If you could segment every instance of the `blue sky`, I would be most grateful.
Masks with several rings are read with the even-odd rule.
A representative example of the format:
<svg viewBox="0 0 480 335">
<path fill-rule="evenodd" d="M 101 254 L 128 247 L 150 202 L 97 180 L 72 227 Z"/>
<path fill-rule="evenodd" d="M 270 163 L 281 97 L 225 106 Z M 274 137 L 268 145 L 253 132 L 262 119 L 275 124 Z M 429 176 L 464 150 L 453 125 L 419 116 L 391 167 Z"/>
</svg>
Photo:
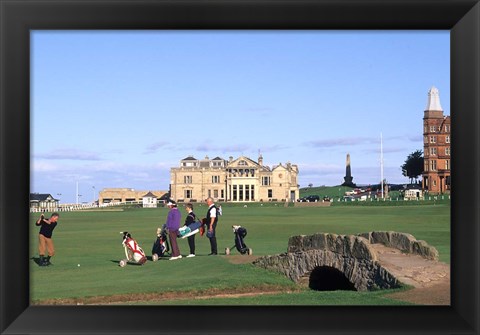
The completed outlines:
<svg viewBox="0 0 480 335">
<path fill-rule="evenodd" d="M 347 152 L 351 157 L 353 181 L 358 184 L 378 183 L 380 179 L 380 134 L 383 133 L 384 177 L 389 183 L 407 183 L 408 179 L 402 176 L 400 167 L 411 152 L 423 149 L 422 122 L 429 88 L 438 87 L 445 115 L 450 115 L 450 31 L 41 31 L 32 31 L 31 40 L 31 192 L 49 193 L 66 203 L 76 201 L 76 185 L 78 181 L 80 201 L 92 201 L 95 193 L 106 187 L 126 187 L 142 190 L 168 190 L 169 171 L 188 155 L 229 158 L 244 155 L 257 161 L 259 150 L 268 166 L 289 162 L 299 165 L 299 186 L 339 185 L 343 182 Z"/>
</svg>

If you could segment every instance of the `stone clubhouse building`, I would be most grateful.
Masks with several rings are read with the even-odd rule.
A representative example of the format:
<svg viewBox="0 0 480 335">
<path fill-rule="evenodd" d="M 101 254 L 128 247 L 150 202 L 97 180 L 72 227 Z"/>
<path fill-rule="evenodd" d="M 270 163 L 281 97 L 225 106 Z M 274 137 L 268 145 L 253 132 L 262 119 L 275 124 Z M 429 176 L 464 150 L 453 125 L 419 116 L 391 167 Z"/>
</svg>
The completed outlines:
<svg viewBox="0 0 480 335">
<path fill-rule="evenodd" d="M 266 202 L 271 201 L 292 202 L 299 198 L 298 171 L 298 166 L 288 162 L 270 167 L 263 164 L 263 158 L 260 154 L 257 162 L 243 155 L 234 160 L 231 156 L 228 160 L 218 157 L 211 159 L 207 156 L 203 159 L 197 159 L 192 156 L 188 156 L 180 161 L 180 166 L 171 168 L 170 173 L 170 196 L 178 202 L 199 202 L 211 196 L 215 201 L 226 202 Z"/>
</svg>

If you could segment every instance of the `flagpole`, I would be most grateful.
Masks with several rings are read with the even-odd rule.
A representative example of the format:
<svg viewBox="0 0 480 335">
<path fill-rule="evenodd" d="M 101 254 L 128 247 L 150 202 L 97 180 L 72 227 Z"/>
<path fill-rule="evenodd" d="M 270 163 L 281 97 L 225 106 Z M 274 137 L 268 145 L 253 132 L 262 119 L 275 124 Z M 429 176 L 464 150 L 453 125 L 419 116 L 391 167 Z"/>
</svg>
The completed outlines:
<svg viewBox="0 0 480 335">
<path fill-rule="evenodd" d="M 384 183 L 383 158 L 383 136 L 381 132 L 381 134 L 380 153 L 380 157 L 381 175 L 381 194 L 382 200 L 384 197 L 384 187 L 383 183 Z"/>
</svg>

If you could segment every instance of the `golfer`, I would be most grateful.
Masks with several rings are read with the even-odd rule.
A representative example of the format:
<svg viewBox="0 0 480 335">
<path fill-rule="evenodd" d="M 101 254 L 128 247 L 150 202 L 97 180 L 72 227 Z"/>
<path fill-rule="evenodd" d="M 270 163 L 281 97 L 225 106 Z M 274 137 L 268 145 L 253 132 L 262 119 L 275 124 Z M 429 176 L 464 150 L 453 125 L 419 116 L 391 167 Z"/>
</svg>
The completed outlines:
<svg viewBox="0 0 480 335">
<path fill-rule="evenodd" d="M 191 224 L 195 223 L 196 219 L 197 219 L 195 214 L 193 211 L 193 204 L 189 203 L 185 205 L 185 209 L 188 213 L 186 218 L 185 220 L 185 224 L 186 226 L 190 226 Z M 188 237 L 187 238 L 190 251 L 190 254 L 186 257 L 190 258 L 191 257 L 195 257 L 195 234 Z"/>
<path fill-rule="evenodd" d="M 58 213 L 52 213 L 51 218 L 46 220 L 43 213 L 36 222 L 36 226 L 40 226 L 39 239 L 39 244 L 38 248 L 39 252 L 39 266 L 48 266 L 53 264 L 50 261 L 51 257 L 53 257 L 55 252 L 54 246 L 52 238 L 53 231 L 57 225 L 58 221 L 59 215 Z M 49 256 L 45 257 L 45 252 L 46 250 Z"/>
<path fill-rule="evenodd" d="M 165 225 L 168 231 L 170 242 L 172 249 L 172 257 L 168 260 L 174 260 L 182 258 L 177 242 L 177 236 L 179 232 L 181 216 L 181 214 L 178 209 L 175 201 L 171 200 L 167 203 L 167 207 L 170 209 L 168 213 L 166 223 Z"/>
<path fill-rule="evenodd" d="M 206 234 L 209 239 L 211 248 L 211 253 L 208 255 L 217 255 L 217 243 L 215 233 L 219 215 L 218 214 L 218 210 L 215 205 L 212 197 L 208 197 L 206 200 L 207 206 L 209 206 L 207 213 L 206 222 L 206 230 L 207 234 Z"/>
</svg>

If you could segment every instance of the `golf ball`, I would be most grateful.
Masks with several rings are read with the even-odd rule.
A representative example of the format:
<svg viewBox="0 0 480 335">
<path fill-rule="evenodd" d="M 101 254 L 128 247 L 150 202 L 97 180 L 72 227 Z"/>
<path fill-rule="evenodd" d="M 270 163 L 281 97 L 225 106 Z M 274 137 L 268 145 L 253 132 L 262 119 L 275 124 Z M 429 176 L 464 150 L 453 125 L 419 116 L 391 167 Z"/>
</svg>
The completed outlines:
<svg viewBox="0 0 480 335">
<path fill-rule="evenodd" d="M 80 264 L 76 265 L 79 267 L 80 267 Z"/>
</svg>

